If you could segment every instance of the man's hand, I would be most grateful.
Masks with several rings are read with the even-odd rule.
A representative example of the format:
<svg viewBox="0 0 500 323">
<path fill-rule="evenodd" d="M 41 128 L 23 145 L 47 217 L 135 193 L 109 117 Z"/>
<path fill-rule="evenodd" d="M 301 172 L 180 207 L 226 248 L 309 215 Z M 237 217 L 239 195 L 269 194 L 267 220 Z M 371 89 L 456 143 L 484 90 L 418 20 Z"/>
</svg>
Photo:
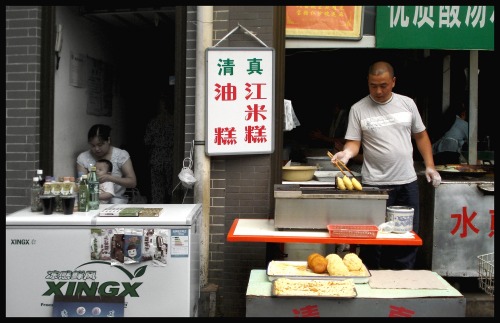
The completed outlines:
<svg viewBox="0 0 500 323">
<path fill-rule="evenodd" d="M 432 180 L 432 185 L 437 188 L 440 185 L 441 181 L 441 177 L 440 175 L 434 168 L 430 167 L 426 167 L 425 171 L 425 175 L 428 182 L 431 182 Z"/>
<path fill-rule="evenodd" d="M 351 157 L 352 159 L 352 153 L 348 150 L 338 151 L 332 158 L 331 160 L 334 165 L 336 161 L 339 160 L 343 162 L 345 164 L 347 164 L 350 159 Z"/>
</svg>

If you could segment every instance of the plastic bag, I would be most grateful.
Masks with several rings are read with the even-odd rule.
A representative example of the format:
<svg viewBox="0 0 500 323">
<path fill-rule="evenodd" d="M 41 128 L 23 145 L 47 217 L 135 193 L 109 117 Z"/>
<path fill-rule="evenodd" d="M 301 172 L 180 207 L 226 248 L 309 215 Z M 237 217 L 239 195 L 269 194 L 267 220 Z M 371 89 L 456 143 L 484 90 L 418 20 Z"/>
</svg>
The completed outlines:
<svg viewBox="0 0 500 323">
<path fill-rule="evenodd" d="M 285 113 L 284 122 L 284 131 L 289 131 L 294 129 L 295 127 L 300 126 L 300 123 L 295 113 L 290 100 L 285 99 L 284 102 L 284 115 Z"/>
<path fill-rule="evenodd" d="M 183 167 L 178 175 L 180 182 L 176 185 L 172 191 L 172 194 L 178 186 L 182 183 L 182 187 L 186 188 L 185 189 L 185 192 L 184 197 L 182 203 L 184 203 L 184 201 L 188 192 L 193 186 L 196 181 L 197 181 L 192 170 L 193 162 L 194 139 L 191 145 L 190 157 L 188 157 L 184 158 L 183 163 Z"/>
<path fill-rule="evenodd" d="M 183 167 L 178 175 L 178 177 L 182 183 L 183 187 L 188 188 L 192 188 L 194 184 L 196 181 L 196 179 L 192 170 L 188 167 Z"/>
</svg>

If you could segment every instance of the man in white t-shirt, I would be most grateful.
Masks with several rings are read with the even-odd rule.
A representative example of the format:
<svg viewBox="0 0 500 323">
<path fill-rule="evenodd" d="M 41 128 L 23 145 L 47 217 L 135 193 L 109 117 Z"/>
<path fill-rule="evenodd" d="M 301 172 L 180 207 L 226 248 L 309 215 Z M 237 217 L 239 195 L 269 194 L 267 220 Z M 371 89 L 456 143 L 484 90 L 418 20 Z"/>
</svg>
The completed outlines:
<svg viewBox="0 0 500 323">
<path fill-rule="evenodd" d="M 362 145 L 363 153 L 363 165 L 361 171 L 363 186 L 375 186 L 382 189 L 388 189 L 389 197 L 387 201 L 387 206 L 408 206 L 414 208 L 413 229 L 418 234 L 419 218 L 419 195 L 417 175 L 414 167 L 412 137 L 415 141 L 418 149 L 423 158 L 426 179 L 435 187 L 440 186 L 441 178 L 434 165 L 431 143 L 415 102 L 409 97 L 392 92 L 396 80 L 392 66 L 388 62 L 379 61 L 369 67 L 368 78 L 369 95 L 360 100 L 351 107 L 345 139 L 347 140 L 342 150 L 333 156 L 332 161 L 339 160 L 347 164 L 349 160 L 358 154 Z M 361 245 L 359 256 L 369 269 L 413 269 L 415 264 L 417 247 L 411 246 L 383 246 Z"/>
</svg>

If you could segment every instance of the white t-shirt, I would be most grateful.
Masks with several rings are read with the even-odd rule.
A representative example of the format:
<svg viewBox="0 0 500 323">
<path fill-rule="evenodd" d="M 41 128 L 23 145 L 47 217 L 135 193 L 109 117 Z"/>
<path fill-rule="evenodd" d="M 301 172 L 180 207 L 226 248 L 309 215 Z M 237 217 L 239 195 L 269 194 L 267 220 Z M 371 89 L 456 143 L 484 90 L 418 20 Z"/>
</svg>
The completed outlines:
<svg viewBox="0 0 500 323">
<path fill-rule="evenodd" d="M 123 165 L 130 157 L 129 153 L 125 150 L 119 148 L 113 147 L 112 150 L 112 155 L 110 160 L 113 165 L 112 176 L 123 177 L 121 169 Z M 89 170 L 91 164 L 95 165 L 96 161 L 89 150 L 83 152 L 78 155 L 77 159 L 77 163 Z M 121 198 L 125 192 L 126 188 L 113 182 L 114 186 L 115 198 Z"/>
<path fill-rule="evenodd" d="M 417 176 L 413 164 L 413 148 L 410 134 L 423 132 L 426 128 L 423 123 L 415 102 L 409 97 L 393 93 L 392 99 L 383 104 L 377 103 L 368 95 L 352 106 L 349 115 L 348 127 L 345 139 L 361 141 L 363 150 L 363 164 L 361 172 L 363 183 L 371 185 L 397 185 L 406 184 L 416 180 Z"/>
<path fill-rule="evenodd" d="M 112 182 L 105 182 L 99 184 L 99 194 L 106 192 L 111 194 L 112 196 L 112 198 L 105 200 L 100 199 L 100 203 L 103 204 L 109 204 L 111 200 L 115 195 L 114 188 L 114 186 Z"/>
</svg>

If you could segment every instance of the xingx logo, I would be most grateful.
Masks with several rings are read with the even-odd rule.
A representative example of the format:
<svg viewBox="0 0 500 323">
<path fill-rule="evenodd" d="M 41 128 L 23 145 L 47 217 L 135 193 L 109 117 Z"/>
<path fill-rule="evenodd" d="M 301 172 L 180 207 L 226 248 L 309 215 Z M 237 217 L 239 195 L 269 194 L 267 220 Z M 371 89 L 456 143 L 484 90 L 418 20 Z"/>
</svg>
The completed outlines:
<svg viewBox="0 0 500 323">
<path fill-rule="evenodd" d="M 47 272 L 46 281 L 48 288 L 42 295 L 45 296 L 57 295 L 76 296 L 80 295 L 91 296 L 123 296 L 140 297 L 138 289 L 144 282 L 114 281 L 109 281 L 101 282 L 95 281 L 97 278 L 97 272 L 94 270 L 79 270 L 78 268 L 91 264 L 105 264 L 110 266 L 111 262 L 101 261 L 92 261 L 78 266 L 75 270 L 61 271 L 54 270 Z M 146 270 L 147 265 L 138 268 L 132 273 L 121 266 L 112 266 L 126 274 L 130 280 L 143 276 Z M 87 280 L 93 280 L 88 283 Z"/>
<path fill-rule="evenodd" d="M 11 239 L 11 245 L 28 245 L 30 244 L 30 240 L 28 239 Z"/>
</svg>

